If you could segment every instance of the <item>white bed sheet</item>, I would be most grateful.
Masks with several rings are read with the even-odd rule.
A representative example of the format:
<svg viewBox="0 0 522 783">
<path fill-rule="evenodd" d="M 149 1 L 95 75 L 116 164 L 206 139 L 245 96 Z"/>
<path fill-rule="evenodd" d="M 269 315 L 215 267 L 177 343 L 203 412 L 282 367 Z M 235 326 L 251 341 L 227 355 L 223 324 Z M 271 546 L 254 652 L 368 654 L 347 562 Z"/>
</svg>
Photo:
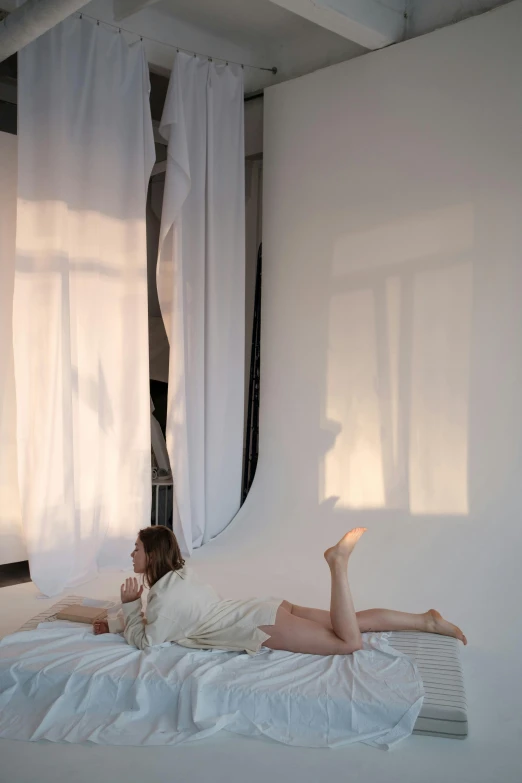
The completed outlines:
<svg viewBox="0 0 522 783">
<path fill-rule="evenodd" d="M 417 667 L 411 660 L 389 646 L 387 634 L 363 634 L 363 649 L 350 656 L 312 656 L 262 649 L 256 656 L 215 650 L 191 650 L 169 643 L 142 652 L 128 645 L 120 635 L 94 636 L 90 626 L 61 621 L 40 623 L 35 630 L 13 633 L 0 641 L 0 737 L 22 740 L 83 741 L 109 745 L 175 745 L 201 739 L 222 730 L 252 737 L 262 735 L 288 745 L 338 748 L 358 741 L 387 750 L 411 734 L 423 703 L 424 689 Z"/>
</svg>

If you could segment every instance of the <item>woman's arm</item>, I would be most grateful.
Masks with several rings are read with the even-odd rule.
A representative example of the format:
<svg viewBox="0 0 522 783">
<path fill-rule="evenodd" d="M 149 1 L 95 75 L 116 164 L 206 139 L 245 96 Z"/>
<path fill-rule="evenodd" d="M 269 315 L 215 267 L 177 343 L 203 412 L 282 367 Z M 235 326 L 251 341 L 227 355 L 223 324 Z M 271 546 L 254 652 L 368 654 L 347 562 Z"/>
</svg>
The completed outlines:
<svg viewBox="0 0 522 783">
<path fill-rule="evenodd" d="M 123 604 L 123 613 L 125 621 L 124 637 L 129 644 L 143 650 L 148 647 L 160 644 L 166 641 L 172 641 L 176 631 L 174 624 L 170 618 L 160 615 L 157 610 L 159 603 L 156 596 L 149 594 L 146 620 L 141 609 L 141 599 Z"/>
<path fill-rule="evenodd" d="M 125 625 L 125 616 L 123 610 L 120 608 L 117 613 L 113 616 L 107 616 L 108 633 L 119 634 L 124 633 Z M 145 620 L 145 616 L 143 611 L 140 612 L 142 620 Z"/>
<path fill-rule="evenodd" d="M 136 579 L 127 579 L 126 585 L 122 587 L 121 595 L 122 599 L 122 609 L 125 622 L 124 636 L 127 642 L 142 650 L 148 647 L 161 644 L 168 641 L 174 642 L 185 637 L 187 629 L 193 624 L 193 614 L 190 601 L 186 597 L 180 601 L 175 600 L 171 590 L 157 595 L 153 587 L 149 593 L 145 619 L 141 610 L 141 595 L 142 589 L 138 589 Z"/>
<path fill-rule="evenodd" d="M 114 634 L 123 632 L 125 627 L 125 618 L 122 610 L 120 609 L 114 617 L 108 616 L 107 621 L 109 632 Z"/>
</svg>

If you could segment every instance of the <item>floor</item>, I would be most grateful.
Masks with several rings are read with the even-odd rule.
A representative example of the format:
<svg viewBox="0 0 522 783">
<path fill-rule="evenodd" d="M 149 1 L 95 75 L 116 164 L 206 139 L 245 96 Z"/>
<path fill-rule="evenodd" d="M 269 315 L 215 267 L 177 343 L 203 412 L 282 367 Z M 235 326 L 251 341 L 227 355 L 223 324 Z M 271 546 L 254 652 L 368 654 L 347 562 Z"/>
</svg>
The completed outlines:
<svg viewBox="0 0 522 783">
<path fill-rule="evenodd" d="M 317 779 L 396 783 L 439 783 L 442 778 L 458 783 L 520 783 L 522 763 L 521 679 L 519 675 L 520 627 L 515 623 L 508 624 L 506 615 L 517 607 L 499 599 L 514 577 L 508 553 L 503 567 L 489 572 L 488 602 L 479 592 L 472 601 L 464 585 L 455 590 L 451 574 L 458 571 L 458 552 L 469 531 L 465 525 L 451 530 L 453 552 L 446 552 L 446 576 L 441 568 L 429 569 L 418 531 L 406 522 L 385 525 L 376 518 L 364 520 L 369 530 L 354 557 L 351 579 L 357 608 L 382 605 L 414 611 L 433 605 L 464 628 L 469 640 L 469 647 L 461 649 L 469 706 L 470 735 L 465 741 L 412 736 L 390 753 L 359 745 L 336 751 L 288 747 L 266 740 L 253 740 L 224 733 L 213 738 L 182 747 L 112 747 L 42 742 L 29 743 L 0 739 L 0 783 L 54 783 L 58 779 L 76 783 L 132 783 L 178 781 L 225 783 L 298 780 L 302 783 L 316 783 Z M 322 555 L 323 545 L 349 525 L 349 519 L 331 520 L 327 528 L 310 537 L 309 521 L 287 518 L 285 531 L 276 518 L 265 527 L 262 541 L 257 532 L 258 516 L 250 510 L 241 514 L 222 536 L 196 552 L 190 563 L 226 597 L 279 595 L 302 604 L 327 606 L 328 580 Z M 11 632 L 58 599 L 37 599 L 37 588 L 32 582 L 5 587 L 0 590 L 0 636 Z M 107 573 L 71 592 L 96 598 L 117 598 L 125 572 Z M 426 526 L 422 534 L 434 563 L 444 557 L 444 538 Z M 495 542 L 490 542 L 483 558 L 475 558 L 483 576 L 485 559 L 495 562 L 499 555 Z M 405 545 L 412 540 L 420 557 L 412 558 Z M 299 525 L 299 540 L 290 534 Z M 484 613 L 489 613 L 488 623 L 484 623 Z"/>
</svg>

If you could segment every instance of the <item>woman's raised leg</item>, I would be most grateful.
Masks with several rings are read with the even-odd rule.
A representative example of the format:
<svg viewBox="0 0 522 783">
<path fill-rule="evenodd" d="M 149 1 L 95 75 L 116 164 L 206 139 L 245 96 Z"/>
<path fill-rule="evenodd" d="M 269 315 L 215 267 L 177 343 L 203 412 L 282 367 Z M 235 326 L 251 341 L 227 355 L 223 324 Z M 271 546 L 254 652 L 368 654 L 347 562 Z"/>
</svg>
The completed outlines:
<svg viewBox="0 0 522 783">
<path fill-rule="evenodd" d="M 332 580 L 331 603 L 330 611 L 298 606 L 284 602 L 284 608 L 295 617 L 314 622 L 323 628 L 333 632 L 341 639 L 349 644 L 360 644 L 360 634 L 367 632 L 406 631 L 419 631 L 454 637 L 467 644 L 467 639 L 459 627 L 445 620 L 437 610 L 431 609 L 424 613 L 416 614 L 380 608 L 355 612 L 349 586 L 347 572 L 348 559 L 356 544 L 367 528 L 357 528 L 350 531 L 336 545 L 325 552 L 325 557 L 330 567 Z"/>
<path fill-rule="evenodd" d="M 325 551 L 324 556 L 330 568 L 331 576 L 331 592 L 330 617 L 333 631 L 341 640 L 357 649 L 362 648 L 362 640 L 358 622 L 349 586 L 347 570 L 349 558 L 359 539 L 365 532 L 367 528 L 355 528 L 347 533 L 336 545 Z"/>
<path fill-rule="evenodd" d="M 297 606 L 284 601 L 278 611 L 275 626 L 259 626 L 271 637 L 263 644 L 268 648 L 293 652 L 327 655 L 336 654 L 348 654 L 362 647 L 361 633 L 370 632 L 417 630 L 455 637 L 467 644 L 466 638 L 460 629 L 447 621 L 434 608 L 423 614 L 415 614 L 383 609 L 373 609 L 355 612 L 348 581 L 347 569 L 349 557 L 366 528 L 357 528 L 350 531 L 333 547 L 327 550 L 324 555 L 331 570 L 331 600 L 330 611 Z"/>
<path fill-rule="evenodd" d="M 362 648 L 362 641 L 350 591 L 347 573 L 348 559 L 355 545 L 366 529 L 359 528 L 351 531 L 343 537 L 340 542 L 326 551 L 325 556 L 331 571 L 331 605 L 330 609 L 331 627 L 324 625 L 324 615 L 320 618 L 323 622 L 316 622 L 312 619 L 300 617 L 292 612 L 294 606 L 284 601 L 279 609 L 274 626 L 260 626 L 261 630 L 269 634 L 270 638 L 263 645 L 271 649 L 323 655 L 340 654 L 349 654 Z"/>
</svg>

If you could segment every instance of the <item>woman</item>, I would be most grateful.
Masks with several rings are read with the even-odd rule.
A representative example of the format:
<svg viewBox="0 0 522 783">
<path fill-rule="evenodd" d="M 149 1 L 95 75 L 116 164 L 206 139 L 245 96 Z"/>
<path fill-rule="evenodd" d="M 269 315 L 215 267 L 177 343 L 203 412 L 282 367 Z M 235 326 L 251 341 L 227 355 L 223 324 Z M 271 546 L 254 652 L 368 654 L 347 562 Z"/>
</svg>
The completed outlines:
<svg viewBox="0 0 522 783">
<path fill-rule="evenodd" d="M 348 532 L 339 542 L 324 553 L 331 575 L 331 598 L 330 611 L 301 607 L 280 599 L 222 600 L 211 586 L 201 581 L 183 559 L 175 536 L 168 528 L 159 526 L 142 529 L 139 533 L 132 556 L 135 574 L 143 574 L 150 589 L 145 616 L 141 610 L 142 584 L 139 588 L 136 578 L 127 578 L 121 589 L 123 617 L 94 623 L 94 634 L 123 631 L 126 642 L 142 649 L 168 641 L 192 648 L 217 648 L 254 654 L 263 646 L 270 649 L 321 655 L 350 654 L 362 648 L 361 634 L 370 631 L 420 631 L 456 637 L 467 645 L 467 639 L 459 628 L 443 619 L 437 611 L 432 609 L 422 614 L 412 614 L 383 609 L 372 609 L 355 613 L 349 586 L 347 568 L 350 555 L 366 528 L 356 528 Z"/>
</svg>

